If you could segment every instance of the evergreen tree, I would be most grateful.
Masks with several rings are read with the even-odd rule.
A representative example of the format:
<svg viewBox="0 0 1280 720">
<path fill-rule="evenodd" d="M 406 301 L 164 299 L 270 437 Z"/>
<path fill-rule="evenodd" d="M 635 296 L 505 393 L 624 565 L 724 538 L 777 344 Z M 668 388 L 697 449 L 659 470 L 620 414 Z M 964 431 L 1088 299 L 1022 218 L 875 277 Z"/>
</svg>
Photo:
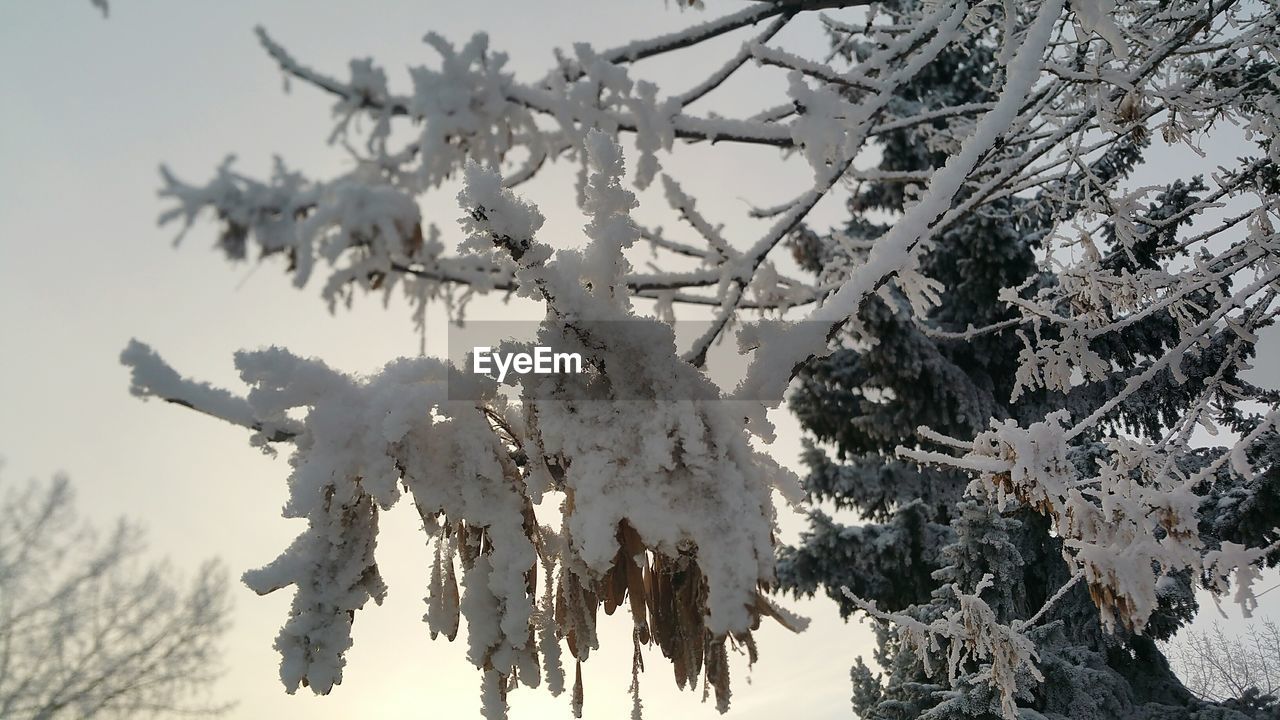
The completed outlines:
<svg viewBox="0 0 1280 720">
<path fill-rule="evenodd" d="M 1118 372 L 1104 380 L 1080 383 L 1064 392 L 1016 392 L 1023 327 L 1000 291 L 1016 287 L 1026 296 L 1062 280 L 1045 270 L 1046 239 L 1055 224 L 1080 212 L 1097 184 L 1124 177 L 1140 160 L 1150 138 L 1137 130 L 1115 143 L 1091 165 L 1032 195 L 1011 197 L 952 226 L 921 262 L 921 273 L 943 285 L 942 302 L 926 312 L 914 311 L 904 292 L 890 284 L 863 304 L 855 327 L 833 341 L 839 348 L 804 371 L 790 406 L 818 443 L 805 441 L 810 525 L 798 546 L 781 550 L 780 581 L 786 591 L 810 595 L 821 590 L 838 602 L 845 618 L 857 608 L 846 592 L 928 622 L 957 606 L 956 588 L 979 593 L 1001 623 L 1027 622 L 1072 575 L 1047 519 L 1030 508 L 1003 514 L 980 492 L 968 491 L 968 473 L 919 465 L 895 456 L 898 445 L 937 450 L 916 431 L 922 424 L 951 437 L 974 437 L 991 418 L 1016 420 L 1020 427 L 1041 420 L 1053 409 L 1067 406 L 1078 419 L 1096 410 L 1142 362 L 1177 343 L 1178 319 L 1164 311 L 1094 339 L 1090 348 Z M 1023 672 L 1018 679 L 1022 717 L 1078 720 L 1272 717 L 1275 709 L 1238 702 L 1222 707 L 1198 701 L 1178 681 L 1156 645 L 1192 618 L 1197 609 L 1189 575 L 1163 582 L 1158 608 L 1141 635 L 1117 625 L 1109 632 L 1085 584 L 1073 585 L 1028 632 L 1035 643 L 1041 680 Z M 988 668 L 967 662 L 956 682 L 925 670 L 926 663 L 892 628 L 880 625 L 875 658 L 886 672 L 879 677 L 859 658 L 852 671 L 854 712 L 867 719 L 1000 717 L 1000 700 L 989 684 L 965 682 Z M 819 276 L 842 273 L 912 200 L 912 174 L 941 168 L 948 154 L 931 144 L 928 127 L 882 136 L 881 174 L 857 187 L 848 205 L 852 216 L 844 227 L 825 236 L 804 229 L 791 240 L 796 259 Z M 1202 484 L 1201 533 L 1209 544 L 1228 541 L 1256 546 L 1275 541 L 1273 522 L 1280 510 L 1280 448 L 1273 433 L 1261 433 L 1249 457 L 1261 472 L 1249 480 L 1223 469 Z M 1158 438 L 1186 412 L 1238 338 L 1225 329 L 1182 365 L 1185 381 L 1168 372 L 1110 413 L 1075 451 L 1079 468 L 1093 467 L 1101 441 L 1124 433 Z M 977 40 L 939 57 L 893 100 L 903 115 L 991 100 L 990 79 L 998 70 L 996 48 Z M 1200 177 L 1172 182 L 1149 209 L 1152 217 L 1176 218 L 1165 228 L 1144 230 L 1123 249 L 1110 225 L 1098 242 L 1105 247 L 1098 261 L 1105 272 L 1120 273 L 1153 266 L 1156 255 L 1177 251 L 1178 213 L 1207 191 Z M 1244 398 L 1274 406 L 1277 397 L 1232 375 L 1244 397 L 1218 397 L 1218 419 L 1246 436 L 1260 421 L 1238 405 Z M 869 50 L 833 33 L 838 50 L 862 58 Z M 1209 288 L 1199 298 L 1202 318 L 1222 299 Z M 824 505 L 861 522 L 848 525 L 824 512 Z M 1266 74 L 1268 66 L 1260 62 L 1234 72 Z M 1204 450 L 1194 461 L 1206 465 L 1222 451 Z M 1252 182 L 1273 183 L 1274 170 L 1263 170 Z M 936 669 L 947 649 L 939 648 L 931 662 Z M 961 339 L 968 329 L 997 328 Z M 1251 342 L 1233 351 L 1252 354 Z"/>
</svg>

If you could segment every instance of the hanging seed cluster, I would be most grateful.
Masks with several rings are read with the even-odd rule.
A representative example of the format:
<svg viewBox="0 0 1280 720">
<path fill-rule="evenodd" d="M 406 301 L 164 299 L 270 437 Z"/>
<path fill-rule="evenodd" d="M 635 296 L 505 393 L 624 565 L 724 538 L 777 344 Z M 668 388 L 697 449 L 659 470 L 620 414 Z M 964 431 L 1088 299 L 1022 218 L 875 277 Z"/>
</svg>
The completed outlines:
<svg viewBox="0 0 1280 720">
<path fill-rule="evenodd" d="M 628 613 L 633 627 L 632 696 L 638 716 L 643 648 L 655 648 L 670 662 L 679 688 L 701 688 L 725 712 L 730 700 L 729 649 L 757 657 L 752 633 L 767 615 L 796 630 L 799 623 L 761 595 L 774 582 L 775 491 L 792 501 L 800 496 L 798 479 L 753 447 L 739 410 L 721 401 L 719 388 L 677 352 L 670 325 L 633 314 L 625 297 L 623 250 L 639 236 L 627 214 L 635 198 L 621 187 L 621 150 L 603 135 L 595 135 L 589 156 L 587 250 L 557 254 L 532 239 L 542 217 L 480 166 L 468 165 L 460 202 L 470 210 L 462 223 L 479 251 L 506 254 L 527 287 L 548 303 L 548 317 L 539 327 L 539 342 L 584 357 L 589 372 L 571 382 L 561 375 L 522 375 L 518 404 L 499 393 L 496 381 L 429 358 L 397 360 L 372 377 L 356 378 L 276 349 L 240 357 L 242 377 L 254 387 L 247 399 L 263 427 L 296 427 L 288 515 L 307 518 L 308 529 L 275 563 L 254 574 L 252 586 L 261 592 L 297 586 L 293 613 L 277 641 L 287 689 L 305 685 L 322 694 L 340 682 L 355 611 L 385 595 L 373 557 L 377 514 L 409 493 L 433 546 L 425 619 L 432 637 L 456 638 L 465 617 L 468 660 L 481 670 L 484 717 L 506 718 L 508 692 L 521 684 L 563 693 L 567 684 L 561 648 L 567 647 L 575 668 L 570 702 L 579 716 L 585 701 L 581 665 L 599 645 L 598 614 Z M 558 527 L 543 526 L 535 513 L 549 493 L 561 498 Z M 467 386 L 466 401 L 454 399 L 460 384 Z"/>
<path fill-rule="evenodd" d="M 600 645 L 597 629 L 601 614 L 628 613 L 633 626 L 632 695 L 637 716 L 640 712 L 639 677 L 644 669 L 643 648 L 656 648 L 670 664 L 677 687 L 695 691 L 701 681 L 704 702 L 713 694 L 718 711 L 727 712 L 731 695 L 729 650 L 745 655 L 749 666 L 757 660 L 757 648 L 752 633 L 765 615 L 798 632 L 803 624 L 773 605 L 763 594 L 757 594 L 748 630 L 718 635 L 707 628 L 709 589 L 695 550 L 672 557 L 652 551 L 624 519 L 617 528 L 618 549 L 611 567 L 599 576 L 573 557 L 565 538 L 535 524 L 530 505 L 526 528 L 538 549 L 544 587 L 539 588 L 539 567 L 531 564 L 524 574 L 524 596 L 538 599 L 521 636 L 521 652 L 500 659 L 501 641 L 487 646 L 471 659 L 485 672 L 484 685 L 486 717 L 505 717 L 508 692 L 521 684 L 537 688 L 543 680 L 557 696 L 566 689 L 560 647 L 567 647 L 575 669 L 570 698 L 574 717 L 582 717 L 585 695 L 581 666 Z M 462 522 L 450 523 L 441 515 L 424 514 L 424 520 L 436 528 L 426 620 L 433 639 L 442 634 L 451 642 L 456 638 L 462 615 L 480 604 L 465 602 L 457 581 L 459 567 L 463 577 L 493 570 L 487 558 L 495 549 L 485 529 Z M 469 626 L 486 618 L 468 616 Z"/>
</svg>

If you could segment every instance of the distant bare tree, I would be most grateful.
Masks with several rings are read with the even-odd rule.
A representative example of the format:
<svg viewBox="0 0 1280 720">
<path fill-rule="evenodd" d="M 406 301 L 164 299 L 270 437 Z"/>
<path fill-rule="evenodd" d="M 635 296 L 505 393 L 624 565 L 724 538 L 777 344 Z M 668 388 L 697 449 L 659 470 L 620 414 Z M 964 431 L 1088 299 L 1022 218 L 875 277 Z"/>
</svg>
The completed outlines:
<svg viewBox="0 0 1280 720">
<path fill-rule="evenodd" d="M 1245 698 L 1274 706 L 1280 693 L 1280 626 L 1269 618 L 1251 624 L 1246 633 L 1230 635 L 1216 622 L 1210 631 L 1187 630 L 1170 645 L 1170 659 L 1187 688 L 1203 699 L 1219 702 Z"/>
<path fill-rule="evenodd" d="M 213 561 L 205 563 L 185 593 L 174 582 L 169 568 L 162 563 L 142 564 L 143 538 L 139 527 L 122 519 L 104 536 L 75 516 L 70 482 L 60 475 L 50 483 L 30 483 L 24 489 L 8 488 L 0 499 L 0 717 L 8 720 L 217 714 L 228 707 L 193 703 L 190 698 L 221 674 L 216 643 L 227 625 L 226 573 Z"/>
</svg>

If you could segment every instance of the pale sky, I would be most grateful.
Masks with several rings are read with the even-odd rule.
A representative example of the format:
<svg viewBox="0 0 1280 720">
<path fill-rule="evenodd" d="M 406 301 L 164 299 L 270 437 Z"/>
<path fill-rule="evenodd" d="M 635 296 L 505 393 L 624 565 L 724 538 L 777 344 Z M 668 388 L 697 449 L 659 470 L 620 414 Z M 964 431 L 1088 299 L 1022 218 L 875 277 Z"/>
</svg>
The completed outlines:
<svg viewBox="0 0 1280 720">
<path fill-rule="evenodd" d="M 230 266 L 211 250 L 215 227 L 203 223 L 174 250 L 175 227 L 157 228 L 161 161 L 188 180 L 205 180 L 226 154 L 235 153 L 244 172 L 264 173 L 274 153 L 315 176 L 337 173 L 349 160 L 325 142 L 331 129 L 330 98 L 298 82 L 284 95 L 281 75 L 256 43 L 251 29 L 261 22 L 303 63 L 345 77 L 347 59 L 372 55 L 384 65 L 394 86 L 406 84 L 405 66 L 436 61 L 420 37 L 431 29 L 460 44 L 482 29 L 522 77 L 539 76 L 551 61 L 551 48 L 586 39 L 599 48 L 673 29 L 741 5 L 740 0 L 710 0 L 706 15 L 652 0 L 595 2 L 239 1 L 116 0 L 107 21 L 85 0 L 10 0 L 0 4 L 0 255 L 0 449 L 5 484 L 67 471 L 77 488 L 81 512 L 103 525 L 123 513 L 146 524 L 154 553 L 188 572 L 206 557 L 220 556 L 234 576 L 272 560 L 299 530 L 299 521 L 280 518 L 288 466 L 249 447 L 246 432 L 184 409 L 131 397 L 118 354 L 133 336 L 151 345 L 184 374 L 238 390 L 231 357 L 235 350 L 277 344 L 351 372 L 368 372 L 419 348 L 406 305 L 396 299 L 386 311 L 374 297 L 330 317 L 319 297 L 319 283 L 295 290 L 276 264 Z M 378 552 L 391 597 L 359 614 L 343 683 L 329 697 L 287 696 L 279 684 L 273 638 L 288 613 L 287 590 L 261 599 L 233 580 L 234 625 L 225 642 L 228 671 L 215 697 L 239 701 L 234 719 L 287 715 L 317 718 L 473 717 L 478 709 L 479 674 L 464 660 L 465 642 L 431 641 L 421 618 L 427 578 L 425 540 L 412 509 L 400 506 L 385 517 Z M 801 636 L 768 626 L 757 635 L 762 659 L 751 673 L 735 664 L 732 718 L 848 718 L 849 665 L 874 647 L 866 626 L 841 623 L 832 602 L 823 599 L 792 604 L 815 621 Z M 764 149 L 724 152 L 704 145 L 665 162 L 690 192 L 704 191 L 699 207 L 742 243 L 756 227 L 741 219 L 748 202 L 768 206 L 809 180 L 809 168 Z M 586 664 L 586 718 L 617 718 L 629 712 L 630 627 L 622 614 L 613 616 L 604 649 Z M 524 191 L 549 217 L 542 239 L 561 245 L 577 245 L 582 221 L 568 192 L 571 168 L 556 168 Z M 666 662 L 653 651 L 641 687 L 649 717 L 715 718 L 714 707 L 676 689 Z M 643 66 L 670 93 L 734 50 L 738 37 L 708 43 L 707 52 Z M 762 108 L 782 99 L 778 74 L 756 74 L 704 106 L 731 115 Z M 510 695 L 513 718 L 569 717 L 568 698 L 523 688 Z M 457 240 L 452 189 L 423 201 L 423 214 Z M 785 412 L 775 413 L 783 431 L 774 454 L 798 471 L 798 431 Z M 810 21 L 782 38 L 792 46 L 821 47 L 821 35 Z M 510 319 L 511 311 L 491 302 L 472 306 L 474 319 Z M 442 355 L 443 314 L 432 314 L 428 352 Z M 838 199 L 815 211 L 819 226 L 841 219 Z M 790 541 L 803 523 L 788 514 L 782 522 Z M 641 197 L 651 219 L 661 191 Z"/>
</svg>

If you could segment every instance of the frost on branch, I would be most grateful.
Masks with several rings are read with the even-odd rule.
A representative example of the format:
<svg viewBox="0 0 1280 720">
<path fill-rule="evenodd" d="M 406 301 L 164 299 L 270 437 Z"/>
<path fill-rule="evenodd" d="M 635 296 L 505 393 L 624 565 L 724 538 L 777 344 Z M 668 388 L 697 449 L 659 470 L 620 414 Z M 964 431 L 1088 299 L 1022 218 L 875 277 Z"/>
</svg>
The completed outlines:
<svg viewBox="0 0 1280 720">
<path fill-rule="evenodd" d="M 587 376 L 523 375 L 517 404 L 509 404 L 492 380 L 461 374 L 445 363 L 425 358 L 396 360 L 366 379 L 349 376 L 277 348 L 237 354 L 237 366 L 250 391 L 245 401 L 207 387 L 202 395 L 137 342 L 122 358 L 134 367 L 140 394 L 179 396 L 199 408 L 206 395 L 232 409 L 212 412 L 249 427 L 289 427 L 294 447 L 285 516 L 307 519 L 308 527 L 278 559 L 244 578 L 260 594 L 295 585 L 294 607 L 275 644 L 282 656 L 281 677 L 290 693 L 302 685 L 323 694 L 340 682 L 356 611 L 386 596 L 375 559 L 378 516 L 408 492 L 434 547 L 425 618 L 432 636 L 455 637 L 465 617 L 469 660 L 482 670 L 486 716 L 505 717 L 507 692 L 519 684 L 564 689 L 560 642 L 579 664 L 598 646 L 597 614 L 626 607 L 634 627 L 637 672 L 641 646 L 654 645 L 671 661 L 680 687 L 711 687 L 722 712 L 729 704 L 728 646 L 743 647 L 755 658 L 753 632 L 765 615 L 796 631 L 805 624 L 762 595 L 774 581 L 774 490 L 795 499 L 796 478 L 750 446 L 750 437 L 711 381 L 678 356 L 671 326 L 634 314 L 624 280 L 629 267 L 622 253 L 641 237 L 629 214 L 637 200 L 620 184 L 624 169 L 620 148 L 604 134 L 592 132 L 586 139 L 589 161 L 584 203 L 588 244 L 582 251 L 553 251 L 533 237 L 544 220 L 538 210 L 504 188 L 498 175 L 469 163 L 461 193 L 468 250 L 518 279 L 523 290 L 548 307 L 539 340 L 587 358 Z M 539 525 L 533 507 L 556 497 L 560 504 L 560 528 Z"/>
<path fill-rule="evenodd" d="M 219 240 L 220 249 L 231 259 L 245 259 L 252 240 L 261 256 L 285 255 L 296 286 L 306 285 L 320 260 L 333 269 L 322 290 L 331 310 L 339 300 L 350 301 L 350 287 L 389 292 L 410 265 L 423 268 L 421 278 L 410 278 L 405 282 L 407 294 L 442 295 L 439 281 L 452 277 L 469 277 L 480 283 L 488 279 L 486 270 L 438 260 L 443 247 L 433 226 L 424 234 L 420 213 L 413 197 L 383 180 L 375 167 L 363 164 L 344 177 L 325 183 L 310 182 L 278 162 L 270 184 L 263 184 L 234 172 L 230 157 L 218 169 L 215 179 L 203 187 L 185 184 L 164 169 L 165 186 L 161 196 L 172 197 L 179 205 L 161 216 L 161 224 L 182 220 L 185 232 L 204 208 L 213 208 L 226 225 Z"/>
<path fill-rule="evenodd" d="M 678 682 L 696 681 L 699 667 L 717 653 L 726 633 L 746 637 L 762 613 L 776 613 L 756 588 L 772 581 L 772 487 L 786 488 L 795 478 L 750 447 L 741 423 L 718 398 L 718 388 L 676 354 L 673 332 L 666 324 L 634 315 L 620 283 L 627 266 L 620 253 L 639 237 L 627 214 L 635 199 L 618 184 L 623 170 L 617 147 L 600 133 L 587 137 L 591 163 L 584 207 L 592 218 L 585 231 L 591 242 L 583 252 L 559 251 L 551 259 L 549 249 L 518 231 L 534 232 L 542 221 L 489 174 L 472 167 L 460 201 L 474 208 L 466 225 L 475 245 L 485 238 L 511 255 L 523 287 L 537 287 L 547 300 L 551 316 L 539 341 L 582 353 L 591 368 L 586 384 L 556 374 L 522 379 L 529 442 L 547 462 L 548 488 L 565 492 L 565 537 L 579 581 L 596 588 L 608 614 L 630 593 L 633 618 L 642 644 L 654 640 L 675 662 Z M 680 606 L 671 597 L 681 594 L 708 608 L 708 616 L 671 614 Z M 652 590 L 641 591 L 642 578 L 651 578 Z"/>
<path fill-rule="evenodd" d="M 1069 441 L 1080 429 L 1066 427 L 1068 412 L 1058 411 L 1024 429 L 1012 421 L 992 422 L 993 430 L 978 435 L 962 457 L 902 448 L 900 454 L 918 461 L 950 465 L 979 473 L 968 492 L 980 498 L 989 497 L 1001 511 L 1010 505 L 1028 508 L 1047 518 L 1054 533 L 1062 539 L 1063 554 L 1073 577 L 1036 615 L 1036 620 L 1078 579 L 1084 580 L 1105 629 L 1115 632 L 1117 624 L 1134 633 L 1142 633 L 1157 607 L 1164 584 L 1184 573 L 1203 578 L 1205 586 L 1221 594 L 1231 573 L 1237 576 L 1236 598 L 1247 612 L 1256 605 L 1250 585 L 1259 576 L 1256 567 L 1276 547 L 1250 548 L 1224 541 L 1219 549 L 1205 551 L 1197 527 L 1201 497 L 1192 491 L 1201 476 L 1163 477 L 1172 460 L 1141 443 L 1121 436 L 1107 439 L 1082 463 L 1075 461 Z M 924 653 L 938 649 L 921 646 L 917 631 L 899 617 L 883 618 L 897 623 L 907 642 L 915 642 Z M 923 436 L 960 449 L 966 444 L 921 428 Z M 1006 699 L 1013 697 L 993 670 L 990 680 Z M 1012 705 L 1004 706 L 1005 717 L 1017 717 Z M 1094 474 L 1080 471 L 1094 463 Z"/>
<path fill-rule="evenodd" d="M 947 678 L 954 686 L 968 663 L 982 667 L 977 673 L 964 673 L 965 683 L 991 685 L 999 694 L 999 711 L 1006 720 L 1016 720 L 1019 716 L 1016 699 L 1031 681 L 1041 682 L 1045 679 L 1036 666 L 1037 655 L 1034 642 L 1020 632 L 1020 628 L 1001 624 L 992 609 L 980 596 L 993 582 L 989 573 L 981 580 L 972 593 L 966 593 L 954 584 L 946 586 L 957 600 L 957 607 L 947 611 L 939 618 L 927 623 L 905 613 L 885 613 L 877 610 L 874 603 L 869 603 L 845 590 L 845 594 L 853 603 L 872 617 L 892 624 L 897 628 L 899 640 L 923 661 L 925 673 L 932 676 L 941 670 L 931 665 L 929 657 L 941 654 L 945 658 Z"/>
<path fill-rule="evenodd" d="M 1246 592 L 1254 565 L 1274 560 L 1275 395 L 1242 380 L 1260 331 L 1274 322 L 1277 296 L 1276 23 L 1270 8 L 1238 3 L 1151 4 L 1103 1 L 863 3 L 802 0 L 752 4 L 675 32 L 606 50 L 579 42 L 532 81 L 520 81 L 481 35 L 460 46 L 428 35 L 438 61 L 399 80 L 365 58 L 340 80 L 304 66 L 263 33 L 263 45 L 287 75 L 335 97 L 334 139 L 355 155 L 353 170 L 319 180 L 282 167 L 263 181 L 221 167 L 206 185 L 166 178 L 167 221 L 217 215 L 225 255 L 282 255 L 296 283 L 322 273 L 330 307 L 360 291 L 389 293 L 398 283 L 418 305 L 441 298 L 456 312 L 472 293 L 495 292 L 544 306 L 540 340 L 581 351 L 588 372 L 577 384 L 542 375 L 520 380 L 513 403 L 485 387 L 473 403 L 421 398 L 407 429 L 372 432 L 385 401 L 370 395 L 402 370 L 356 380 L 333 374 L 284 413 L 203 390 L 131 347 L 138 391 L 180 401 L 260 431 L 257 442 L 299 439 L 295 473 L 312 462 L 344 468 L 306 491 L 308 518 L 355 534 L 332 559 L 283 564 L 280 580 L 345 572 L 312 621 L 331 625 L 320 646 L 287 634 L 281 644 L 332 679 L 349 636 L 340 616 L 377 597 L 371 538 L 377 513 L 406 490 L 415 498 L 434 547 L 426 617 L 431 633 L 453 638 L 468 616 L 470 657 L 482 670 L 486 713 L 499 716 L 517 682 L 567 689 L 561 644 L 580 662 L 597 646 L 596 614 L 626 606 L 638 645 L 657 644 L 684 686 L 704 678 L 728 701 L 726 647 L 755 648 L 749 632 L 764 614 L 794 624 L 760 595 L 774 584 L 771 492 L 796 497 L 795 481 L 750 447 L 748 430 L 769 437 L 764 402 L 822 357 L 890 356 L 821 377 L 851 386 L 826 423 L 858 440 L 859 472 L 840 480 L 855 505 L 894 525 L 856 533 L 862 546 L 920 540 L 909 552 L 857 559 L 884 586 L 884 557 L 914 561 L 895 611 L 940 592 L 915 642 L 964 655 L 947 688 L 912 689 L 940 719 L 977 696 L 984 712 L 1004 712 L 1038 692 L 1035 655 L 1046 686 L 1097 658 L 1109 669 L 1191 616 L 1162 606 L 1196 580 L 1220 591 L 1233 573 Z M 651 229 L 631 215 L 662 169 L 663 154 L 697 142 L 708 151 L 741 144 L 800 153 L 812 173 L 750 213 L 765 229 L 753 236 L 702 217 L 711 204 L 663 171 L 662 190 L 683 226 Z M 991 588 L 976 589 L 980 575 L 931 577 L 960 521 L 952 505 L 990 500 L 1017 515 L 1028 567 L 995 566 Z M 579 169 L 573 192 L 588 218 L 582 250 L 538 237 L 543 215 L 510 191 L 559 160 Z M 1214 173 L 1134 188 L 1128 177 L 1160 142 L 1204 150 L 1223 126 L 1245 129 L 1253 146 L 1235 161 L 1214 157 Z M 635 64 L 742 30 L 726 58 L 676 91 L 645 82 Z M 779 313 L 738 333 L 739 347 L 755 356 L 732 413 L 703 373 L 708 348 L 755 311 Z M 787 89 L 738 118 L 695 106 L 738 73 L 779 71 Z M 449 180 L 462 180 L 463 240 L 457 246 L 417 211 L 420 199 Z M 825 10 L 831 55 L 782 51 L 774 35 L 813 10 Z M 1003 587 L 1072 577 L 1031 619 L 1008 613 Z M 714 309 L 713 327 L 679 358 L 668 322 L 690 303 Z M 849 226 L 824 234 L 805 225 L 812 209 L 839 188 L 855 189 Z M 358 408 L 362 424 L 329 434 L 329 404 Z M 1063 653 L 1027 628 L 1041 629 L 1089 635 Z M 1230 434 L 1229 448 L 1193 448 L 1197 428 Z M 530 518 L 540 504 L 560 504 L 560 525 L 544 528 Z M 791 278 L 780 245 L 797 252 L 813 279 Z M 627 179 L 618 145 L 625 137 L 640 151 Z M 891 452 L 901 442 L 908 459 L 947 467 L 921 473 Z M 1037 577 L 1029 565 L 1061 553 L 1066 561 Z M 810 321 L 797 325 L 781 313 L 800 305 Z M 406 398 L 436 380 L 402 382 Z M 651 320 L 634 298 L 659 301 Z M 962 470 L 978 473 L 961 501 Z M 923 421 L 952 435 L 913 431 Z"/>
<path fill-rule="evenodd" d="M 428 33 L 424 39 L 441 57 L 439 71 L 422 66 L 410 70 L 414 91 L 407 109 L 423 126 L 417 150 L 423 160 L 415 172 L 423 186 L 435 186 L 450 176 L 467 159 L 496 167 L 515 146 L 532 142 L 526 149 L 531 153 L 548 153 L 530 111 L 511 101 L 507 95 L 512 76 L 504 70 L 507 60 L 506 53 L 489 51 L 487 36 L 478 32 L 460 51 L 436 33 Z"/>
<path fill-rule="evenodd" d="M 901 454 L 923 462 L 940 462 L 980 473 L 971 489 L 991 496 L 1001 509 L 1011 504 L 1028 507 L 1050 519 L 1054 532 L 1063 539 L 1065 561 L 1085 580 L 1105 628 L 1113 628 L 1117 622 L 1140 634 L 1157 605 L 1160 583 L 1165 576 L 1185 570 L 1222 577 L 1239 568 L 1248 568 L 1266 554 L 1266 549 L 1234 554 L 1216 550 L 1203 556 L 1197 528 L 1199 497 L 1191 491 L 1196 480 L 1161 479 L 1157 473 L 1163 459 L 1139 443 L 1120 437 L 1104 441 L 1094 475 L 1080 474 L 1070 456 L 1066 411 L 1059 411 L 1023 430 L 1010 421 L 994 423 L 991 431 L 977 435 L 968 453 L 958 458 L 902 448 Z M 1241 600 L 1251 597 L 1244 582 Z M 958 441 L 939 437 L 944 442 L 958 446 Z M 1243 569 L 1242 578 L 1250 577 L 1253 570 Z"/>
</svg>

